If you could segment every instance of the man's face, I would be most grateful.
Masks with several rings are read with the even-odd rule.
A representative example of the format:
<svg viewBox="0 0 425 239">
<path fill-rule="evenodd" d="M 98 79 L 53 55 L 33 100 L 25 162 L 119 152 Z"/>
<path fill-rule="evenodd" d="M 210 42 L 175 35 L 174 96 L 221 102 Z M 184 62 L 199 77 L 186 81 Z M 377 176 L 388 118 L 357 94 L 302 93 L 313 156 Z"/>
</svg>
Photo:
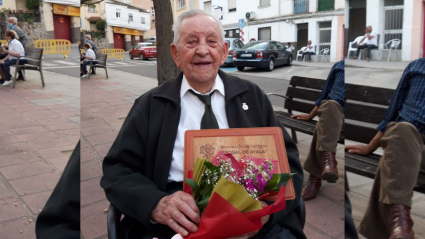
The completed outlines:
<svg viewBox="0 0 425 239">
<path fill-rule="evenodd" d="M 311 45 L 312 42 L 310 41 L 308 41 L 308 45 Z"/>
<path fill-rule="evenodd" d="M 370 33 L 372 30 L 372 28 L 371 27 L 367 27 L 366 30 L 366 32 Z"/>
<path fill-rule="evenodd" d="M 5 35 L 5 39 L 8 40 L 12 40 L 10 36 L 9 35 Z"/>
<path fill-rule="evenodd" d="M 15 25 L 12 19 L 8 19 L 8 23 L 12 23 L 11 24 Z"/>
<path fill-rule="evenodd" d="M 200 15 L 184 19 L 181 23 L 179 32 L 180 34 L 180 38 L 177 45 L 171 43 L 171 51 L 176 65 L 182 69 L 189 83 L 206 83 L 215 80 L 217 74 L 220 66 L 223 64 L 227 57 L 228 47 L 227 42 L 223 43 L 220 30 L 215 20 L 207 16 Z"/>
</svg>

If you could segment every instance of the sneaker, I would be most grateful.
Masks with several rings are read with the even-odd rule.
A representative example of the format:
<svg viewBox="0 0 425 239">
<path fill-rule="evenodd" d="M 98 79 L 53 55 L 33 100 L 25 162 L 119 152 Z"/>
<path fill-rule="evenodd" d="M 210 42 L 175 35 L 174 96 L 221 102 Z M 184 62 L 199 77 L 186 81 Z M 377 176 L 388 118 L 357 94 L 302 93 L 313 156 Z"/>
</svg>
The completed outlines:
<svg viewBox="0 0 425 239">
<path fill-rule="evenodd" d="M 0 79 L 0 84 L 3 84 L 5 81 L 5 79 Z"/>
<path fill-rule="evenodd" d="M 87 74 L 85 74 L 80 77 L 84 78 L 87 77 Z"/>
<path fill-rule="evenodd" d="M 7 81 L 6 81 L 1 85 L 4 86 L 9 86 L 7 85 L 11 84 L 11 80 Z"/>
</svg>

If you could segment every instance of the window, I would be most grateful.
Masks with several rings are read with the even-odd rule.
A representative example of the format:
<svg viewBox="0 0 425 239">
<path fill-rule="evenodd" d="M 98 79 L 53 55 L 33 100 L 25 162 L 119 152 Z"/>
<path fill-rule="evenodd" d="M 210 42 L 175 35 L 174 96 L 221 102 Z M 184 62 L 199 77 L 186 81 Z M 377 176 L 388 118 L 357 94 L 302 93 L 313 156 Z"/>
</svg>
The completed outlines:
<svg viewBox="0 0 425 239">
<path fill-rule="evenodd" d="M 236 10 L 236 0 L 228 0 L 228 4 L 229 12 L 235 12 Z"/>
<path fill-rule="evenodd" d="M 131 13 L 129 13 L 129 22 L 133 22 L 133 14 Z"/>
<path fill-rule="evenodd" d="M 271 27 L 267 27 L 265 28 L 258 28 L 258 38 L 259 42 L 261 40 L 271 40 Z"/>
<path fill-rule="evenodd" d="M 402 40 L 403 24 L 403 18 L 404 18 L 403 14 L 404 8 L 403 1 L 385 0 L 384 3 L 384 28 L 383 35 L 384 33 L 384 38 L 382 43 L 386 43 L 393 39 L 397 39 Z M 399 45 L 400 50 L 402 45 Z M 378 40 L 380 40 L 378 36 Z"/>
<path fill-rule="evenodd" d="M 93 13 L 97 12 L 96 9 L 96 5 L 89 5 L 88 8 L 88 12 L 92 12 Z"/>
<path fill-rule="evenodd" d="M 284 50 L 283 44 L 282 46 L 278 41 L 277 45 L 277 49 L 280 50 Z"/>
<path fill-rule="evenodd" d="M 141 17 L 141 23 L 144 24 L 145 24 L 145 17 Z"/>
<path fill-rule="evenodd" d="M 270 6 L 270 0 L 260 0 L 260 7 L 263 7 Z"/>
<path fill-rule="evenodd" d="M 318 51 L 316 48 L 316 54 L 317 54 L 322 50 L 328 48 L 330 51 L 331 45 L 331 33 L 332 23 L 330 22 L 320 22 L 319 25 L 319 47 Z M 315 45 L 313 41 L 312 45 Z"/>
<path fill-rule="evenodd" d="M 155 10 L 153 6 L 151 9 L 151 13 L 154 18 L 155 15 Z"/>
<path fill-rule="evenodd" d="M 210 1 L 206 2 L 204 2 L 204 11 L 209 14 L 212 14 L 212 2 Z"/>
<path fill-rule="evenodd" d="M 186 5 L 185 4 L 185 0 L 178 0 L 178 9 L 184 8 Z"/>
<path fill-rule="evenodd" d="M 318 3 L 318 11 L 330 11 L 334 10 L 334 0 L 319 0 Z"/>
<path fill-rule="evenodd" d="M 294 14 L 308 13 L 309 11 L 309 0 L 294 0 Z"/>
<path fill-rule="evenodd" d="M 116 9 L 116 18 L 121 18 L 121 9 Z"/>
</svg>

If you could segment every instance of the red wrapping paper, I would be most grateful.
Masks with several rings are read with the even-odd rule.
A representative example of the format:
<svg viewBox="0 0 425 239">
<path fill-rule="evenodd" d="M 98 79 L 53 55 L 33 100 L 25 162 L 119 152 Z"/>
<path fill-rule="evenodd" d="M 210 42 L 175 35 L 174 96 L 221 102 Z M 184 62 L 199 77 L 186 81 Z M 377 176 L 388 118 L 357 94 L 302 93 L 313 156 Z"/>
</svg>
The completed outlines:
<svg viewBox="0 0 425 239">
<path fill-rule="evenodd" d="M 262 229 L 261 217 L 283 210 L 286 206 L 285 197 L 285 188 L 282 186 L 274 203 L 260 210 L 243 213 L 240 212 L 222 197 L 216 193 L 212 196 L 202 216 L 198 227 L 198 231 L 194 233 L 190 233 L 185 239 L 204 239 L 223 238 L 227 238 L 242 235 L 254 231 Z"/>
</svg>

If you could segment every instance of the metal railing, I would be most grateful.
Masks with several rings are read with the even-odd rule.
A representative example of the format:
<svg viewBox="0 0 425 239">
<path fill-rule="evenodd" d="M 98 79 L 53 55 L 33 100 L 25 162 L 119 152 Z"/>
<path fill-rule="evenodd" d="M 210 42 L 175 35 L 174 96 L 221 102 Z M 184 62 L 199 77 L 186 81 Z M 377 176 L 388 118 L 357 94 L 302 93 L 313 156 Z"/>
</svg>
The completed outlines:
<svg viewBox="0 0 425 239">
<path fill-rule="evenodd" d="M 318 52 L 322 51 L 322 50 L 327 48 L 330 49 L 331 47 L 331 27 L 326 27 L 328 28 L 319 28 L 319 42 L 318 46 L 319 46 Z"/>
<path fill-rule="evenodd" d="M 120 49 L 102 49 L 101 53 L 107 55 L 107 58 L 119 58 L 121 60 L 124 58 L 125 54 L 124 50 Z"/>
<path fill-rule="evenodd" d="M 35 47 L 38 48 L 43 48 L 43 54 L 63 54 L 64 58 L 68 58 L 68 55 L 71 51 L 71 42 L 68 40 L 48 39 L 46 40 L 38 40 L 34 42 Z"/>
<path fill-rule="evenodd" d="M 294 0 L 294 14 L 298 14 L 305 13 L 309 12 L 309 0 Z"/>
<path fill-rule="evenodd" d="M 385 25 L 384 26 L 384 30 L 383 34 L 384 34 L 383 42 L 385 43 L 393 39 L 402 39 L 403 25 L 403 6 L 388 6 L 384 7 L 384 21 Z M 400 48 L 401 50 L 401 46 L 400 44 Z"/>
<path fill-rule="evenodd" d="M 0 44 L 3 45 L 8 45 L 8 44 L 7 40 L 0 40 Z"/>
</svg>

